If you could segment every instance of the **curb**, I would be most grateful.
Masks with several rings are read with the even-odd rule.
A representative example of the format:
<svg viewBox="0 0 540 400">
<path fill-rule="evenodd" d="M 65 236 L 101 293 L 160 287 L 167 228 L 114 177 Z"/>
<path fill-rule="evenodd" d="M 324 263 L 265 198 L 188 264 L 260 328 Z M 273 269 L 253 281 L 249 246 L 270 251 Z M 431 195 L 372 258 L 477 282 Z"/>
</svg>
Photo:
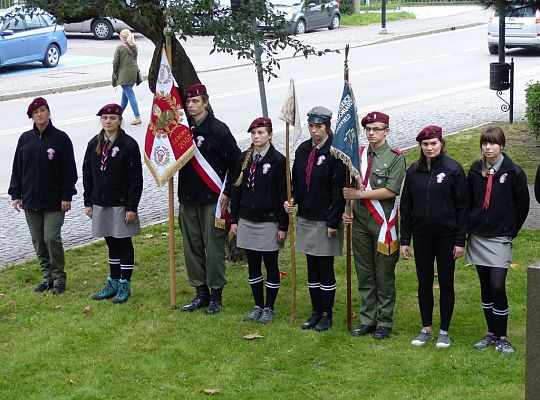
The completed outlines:
<svg viewBox="0 0 540 400">
<path fill-rule="evenodd" d="M 5 101 L 23 98 L 40 96 L 52 94 L 110 86 L 111 80 L 101 80 L 92 82 L 48 88 L 27 91 L 0 95 L 0 102 Z M 434 34 L 461 29 L 463 29 L 486 24 L 483 22 L 474 22 L 454 26 L 438 28 L 415 32 L 408 33 L 374 40 L 369 42 L 352 45 L 351 48 L 356 48 L 374 45 L 389 42 Z M 197 73 L 211 72 L 243 67 L 253 63 L 242 63 L 216 68 L 200 69 Z M 286 57 L 277 58 L 279 61 L 297 58 L 299 56 L 284 56 Z M 143 80 L 146 81 L 149 77 L 143 74 Z M 338 48 L 337 50 L 344 50 L 344 48 Z"/>
</svg>

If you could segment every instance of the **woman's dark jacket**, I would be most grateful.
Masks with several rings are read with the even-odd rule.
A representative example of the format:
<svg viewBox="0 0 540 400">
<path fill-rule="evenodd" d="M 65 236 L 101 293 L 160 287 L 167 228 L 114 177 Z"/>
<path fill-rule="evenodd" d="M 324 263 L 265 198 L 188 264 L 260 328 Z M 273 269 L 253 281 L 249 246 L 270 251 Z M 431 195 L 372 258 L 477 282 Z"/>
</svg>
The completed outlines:
<svg viewBox="0 0 540 400">
<path fill-rule="evenodd" d="M 138 144 L 133 138 L 120 129 L 109 153 L 105 170 L 101 170 L 102 155 L 96 153 L 96 147 L 99 139 L 95 136 L 88 144 L 85 155 L 83 165 L 84 204 L 88 207 L 95 205 L 103 207 L 124 206 L 127 211 L 137 212 L 138 205 L 142 194 L 143 182 L 141 156 Z"/>
<path fill-rule="evenodd" d="M 430 237 L 441 237 L 450 236 L 454 238 L 454 246 L 465 247 L 469 199 L 467 182 L 464 170 L 459 163 L 442 153 L 434 159 L 429 170 L 424 160 L 419 161 L 408 168 L 406 175 L 400 202 L 401 219 L 400 240 L 402 245 L 410 245 L 411 236 Z"/>
<path fill-rule="evenodd" d="M 227 179 L 224 191 L 225 195 L 230 196 L 231 187 L 234 178 L 231 176 L 236 165 L 240 152 L 235 139 L 226 124 L 217 119 L 210 110 L 200 126 L 192 125 L 191 129 L 194 141 L 202 155 L 221 179 L 223 181 L 228 172 Z M 209 188 L 194 168 L 192 163 L 190 162 L 179 170 L 178 177 L 178 198 L 180 203 L 186 205 L 201 205 L 217 203 L 219 195 Z"/>
<path fill-rule="evenodd" d="M 340 160 L 331 155 L 330 149 L 333 138 L 329 137 L 323 147 L 316 151 L 310 182 L 310 191 L 307 190 L 306 179 L 306 171 L 309 155 L 312 149 L 312 138 L 300 144 L 295 153 L 292 175 L 292 182 L 293 198 L 298 207 L 297 215 L 310 220 L 321 221 L 327 221 L 327 226 L 331 228 L 336 229 L 340 227 L 345 206 L 345 200 L 343 196 L 343 188 L 345 184 L 345 167 Z"/>
<path fill-rule="evenodd" d="M 257 163 L 254 175 L 254 190 L 247 185 L 250 168 L 253 162 L 254 156 L 244 169 L 242 185 L 238 186 L 233 186 L 231 194 L 231 223 L 238 223 L 238 219 L 241 218 L 255 222 L 278 222 L 280 231 L 288 231 L 288 216 L 283 207 L 283 203 L 287 200 L 286 183 L 286 175 L 288 171 L 285 157 L 272 146 L 271 144 L 269 149 L 263 158 Z M 231 181 L 234 182 L 240 173 L 245 154 L 245 151 L 240 157 Z"/>
<path fill-rule="evenodd" d="M 515 164 L 505 153 L 502 164 L 498 171 L 494 174 L 489 207 L 486 211 L 482 209 L 488 178 L 487 174 L 483 173 L 482 168 L 483 161 L 479 160 L 473 163 L 467 176 L 470 196 L 470 213 L 468 229 L 468 233 L 486 237 L 508 236 L 515 237 L 525 221 L 529 211 L 530 199 L 526 176 L 522 168 Z"/>
<path fill-rule="evenodd" d="M 66 133 L 54 127 L 50 121 L 48 125 L 41 134 L 34 123 L 33 129 L 25 132 L 19 138 L 15 153 L 10 184 L 8 191 L 13 200 L 22 199 L 22 209 L 46 212 L 61 211 L 61 201 L 72 201 L 72 196 L 76 194 L 75 184 L 78 178 L 72 142 Z"/>
</svg>

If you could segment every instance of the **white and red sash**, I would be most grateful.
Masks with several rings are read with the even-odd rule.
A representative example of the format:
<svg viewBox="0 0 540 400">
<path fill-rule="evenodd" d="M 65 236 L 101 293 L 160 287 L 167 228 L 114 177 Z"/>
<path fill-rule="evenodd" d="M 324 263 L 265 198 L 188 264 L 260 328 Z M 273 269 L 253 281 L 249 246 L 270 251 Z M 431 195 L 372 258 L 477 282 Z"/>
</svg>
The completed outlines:
<svg viewBox="0 0 540 400">
<path fill-rule="evenodd" d="M 383 254 L 388 255 L 392 254 L 399 249 L 399 243 L 397 237 L 396 225 L 398 217 L 398 210 L 396 202 L 395 203 L 388 220 L 387 220 L 382 206 L 379 200 L 371 200 L 363 199 L 365 204 L 370 213 L 381 227 L 378 238 L 377 251 Z M 364 176 L 367 172 L 367 164 L 368 166 L 366 146 L 360 146 L 360 159 L 361 175 Z M 369 177 L 368 178 L 365 190 L 372 190 Z"/>
<path fill-rule="evenodd" d="M 226 229 L 227 223 L 229 220 L 229 210 L 222 214 L 220 204 L 222 199 L 226 181 L 227 179 L 227 175 L 222 183 L 221 179 L 201 153 L 195 143 L 193 143 L 194 151 L 194 156 L 190 160 L 197 173 L 210 189 L 219 196 L 215 212 L 215 227 L 221 229 Z"/>
</svg>

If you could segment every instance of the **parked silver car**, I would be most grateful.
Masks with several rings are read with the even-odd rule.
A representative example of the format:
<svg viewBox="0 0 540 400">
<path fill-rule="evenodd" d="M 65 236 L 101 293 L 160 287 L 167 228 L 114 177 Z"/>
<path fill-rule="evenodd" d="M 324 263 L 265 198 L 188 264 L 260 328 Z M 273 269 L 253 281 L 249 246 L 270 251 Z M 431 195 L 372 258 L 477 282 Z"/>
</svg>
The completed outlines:
<svg viewBox="0 0 540 400">
<path fill-rule="evenodd" d="M 111 39 L 115 31 L 118 33 L 124 29 L 131 29 L 129 26 L 120 20 L 108 17 L 104 17 L 100 18 L 96 18 L 87 20 L 80 22 L 68 23 L 64 24 L 65 33 L 92 33 L 96 39 L 101 40 Z"/>
<path fill-rule="evenodd" d="M 286 28 L 289 34 L 301 34 L 319 28 L 336 29 L 340 27 L 340 20 L 339 5 L 337 1 L 333 0 L 307 0 L 303 1 L 295 0 L 274 0 L 273 7 L 274 12 L 283 16 L 286 22 Z"/>
<path fill-rule="evenodd" d="M 507 13 L 505 20 L 505 47 L 510 48 L 533 48 L 540 49 L 540 9 L 536 7 L 528 5 L 512 5 L 512 8 Z M 490 16 L 488 24 L 488 49 L 491 54 L 497 54 L 499 45 L 499 15 L 497 11 L 493 10 Z"/>
</svg>

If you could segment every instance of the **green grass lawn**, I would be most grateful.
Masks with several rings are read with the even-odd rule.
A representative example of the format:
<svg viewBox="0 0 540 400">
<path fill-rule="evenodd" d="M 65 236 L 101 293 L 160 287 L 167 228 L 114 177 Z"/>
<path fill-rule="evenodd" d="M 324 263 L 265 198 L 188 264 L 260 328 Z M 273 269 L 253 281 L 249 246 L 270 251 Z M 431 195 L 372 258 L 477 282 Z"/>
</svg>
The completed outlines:
<svg viewBox="0 0 540 400">
<path fill-rule="evenodd" d="M 504 357 L 492 350 L 474 351 L 471 346 L 486 333 L 480 303 L 479 285 L 474 268 L 459 260 L 456 274 L 456 306 L 450 332 L 453 340 L 450 349 L 436 349 L 434 342 L 420 349 L 409 345 L 421 326 L 417 302 L 414 262 L 400 261 L 397 266 L 397 298 L 394 333 L 391 339 L 378 342 L 369 337 L 353 339 L 346 330 L 345 279 L 345 258 L 336 259 L 338 287 L 333 328 L 325 333 L 301 330 L 299 326 L 310 312 L 304 255 L 296 255 L 299 273 L 298 319 L 294 327 L 289 324 L 290 275 L 284 278 L 276 306 L 277 320 L 269 326 L 241 322 L 242 318 L 253 306 L 247 278 L 247 267 L 243 263 L 229 264 L 228 269 L 229 282 L 224 291 L 224 311 L 221 315 L 207 316 L 200 312 L 186 314 L 169 309 L 168 257 L 165 225 L 156 225 L 143 230 L 153 238 L 136 237 L 136 267 L 133 279 L 133 296 L 125 305 L 115 306 L 110 301 L 94 302 L 88 297 L 101 287 L 108 273 L 106 247 L 103 241 L 67 251 L 68 290 L 63 296 L 37 295 L 32 290 L 40 279 L 37 260 L 10 266 L 0 273 L 0 399 L 195 399 L 207 397 L 204 389 L 220 389 L 219 399 L 478 399 L 503 400 L 524 398 L 526 294 L 527 266 L 540 259 L 540 231 L 524 230 L 515 241 L 514 254 L 515 267 L 509 271 L 507 286 L 510 304 L 509 337 L 516 350 L 516 355 Z M 452 156 L 469 165 L 477 153 L 478 130 L 447 138 Z M 177 292 L 179 306 L 186 303 L 193 297 L 193 289 L 188 286 L 180 237 L 176 234 Z M 504 128 L 510 135 L 508 150 L 515 159 L 528 163 L 526 139 L 520 127 Z M 291 271 L 288 246 L 280 255 L 281 270 Z M 353 276 L 353 304 L 356 311 L 359 301 Z M 264 337 L 250 341 L 242 336 L 256 332 Z M 417 158 L 417 150 L 412 150 L 409 160 Z M 433 321 L 439 321 L 437 309 Z M 82 312 L 89 305 L 90 313 Z"/>
<path fill-rule="evenodd" d="M 342 14 L 341 17 L 341 24 L 344 26 L 362 26 L 381 22 L 381 14 L 376 12 L 369 12 L 367 13 L 363 13 L 350 15 Z M 398 12 L 391 12 L 387 13 L 386 21 L 389 22 L 401 20 L 406 19 L 415 19 L 414 14 L 409 12 L 400 11 Z"/>
</svg>

